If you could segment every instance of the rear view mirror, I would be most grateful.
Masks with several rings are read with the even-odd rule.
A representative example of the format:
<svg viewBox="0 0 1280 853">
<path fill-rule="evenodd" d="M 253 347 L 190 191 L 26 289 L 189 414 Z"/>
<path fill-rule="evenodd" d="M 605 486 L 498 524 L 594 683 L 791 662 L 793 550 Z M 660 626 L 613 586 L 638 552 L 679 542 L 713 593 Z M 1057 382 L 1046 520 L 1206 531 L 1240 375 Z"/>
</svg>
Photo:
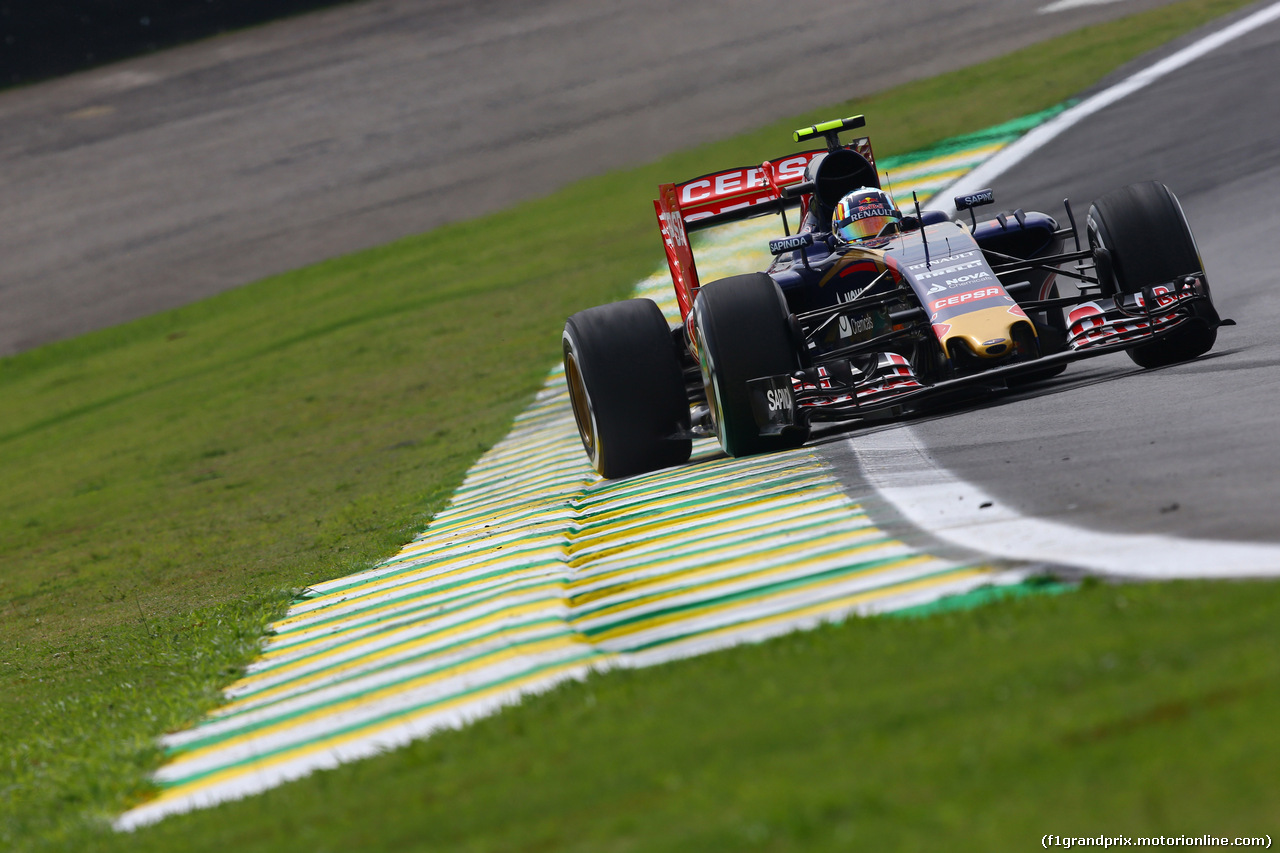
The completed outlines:
<svg viewBox="0 0 1280 853">
<path fill-rule="evenodd" d="M 804 233 L 769 241 L 769 250 L 772 256 L 776 256 L 791 251 L 813 245 L 814 239 L 812 233 Z"/>
</svg>

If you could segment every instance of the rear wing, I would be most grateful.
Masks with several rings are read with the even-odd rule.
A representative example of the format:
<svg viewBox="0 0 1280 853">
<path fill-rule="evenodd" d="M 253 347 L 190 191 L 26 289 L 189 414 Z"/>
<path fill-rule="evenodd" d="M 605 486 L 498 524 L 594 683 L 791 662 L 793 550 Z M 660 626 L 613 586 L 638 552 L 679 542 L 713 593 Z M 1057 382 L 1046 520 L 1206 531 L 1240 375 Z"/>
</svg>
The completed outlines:
<svg viewBox="0 0 1280 853">
<path fill-rule="evenodd" d="M 700 283 L 688 236 L 691 232 L 770 213 L 780 213 L 789 207 L 807 208 L 809 197 L 806 193 L 783 193 L 785 187 L 799 187 L 804 180 L 806 168 L 819 155 L 827 153 L 828 148 L 820 148 L 766 161 L 759 166 L 734 168 L 701 176 L 678 184 L 661 184 L 654 205 L 666 255 L 682 316 L 687 318 Z M 874 165 L 869 138 L 853 140 L 849 146 L 865 156 Z"/>
</svg>

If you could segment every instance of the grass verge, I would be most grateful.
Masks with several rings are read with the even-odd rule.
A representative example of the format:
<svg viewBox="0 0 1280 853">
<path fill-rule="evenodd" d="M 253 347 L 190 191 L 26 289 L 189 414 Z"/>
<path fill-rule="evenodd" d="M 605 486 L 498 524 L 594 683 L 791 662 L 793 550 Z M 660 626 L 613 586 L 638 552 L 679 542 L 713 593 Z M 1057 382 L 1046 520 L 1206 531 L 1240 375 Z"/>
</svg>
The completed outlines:
<svg viewBox="0 0 1280 853">
<path fill-rule="evenodd" d="M 611 674 L 568 685 L 480 723 L 236 803 L 167 820 L 134 836 L 103 839 L 99 850 L 279 851 L 284 850 L 649 851 L 1031 850 L 1043 836 L 1261 835 L 1277 826 L 1274 769 L 1280 761 L 1280 635 L 1273 626 L 1280 584 L 1182 583 L 1121 588 L 1096 583 L 1075 594 L 1015 599 L 987 607 L 920 618 L 895 617 L 861 620 L 655 669 Z"/>
<path fill-rule="evenodd" d="M 1091 28 L 988 63 L 777 123 L 753 133 L 588 181 L 498 214 L 247 286 L 207 301 L 0 361 L 0 689 L 0 846 L 11 848 L 104 845 L 104 820 L 144 792 L 157 733 L 185 725 L 217 701 L 217 690 L 252 657 L 261 627 L 285 606 L 290 588 L 359 568 L 394 551 L 443 502 L 476 456 L 501 436 L 556 359 L 560 324 L 569 313 L 622 295 L 661 258 L 648 200 L 657 182 L 777 155 L 791 128 L 833 115 L 866 112 L 879 155 L 901 153 L 1052 105 L 1090 85 L 1116 66 L 1244 2 L 1240 0 L 1193 0 Z M 319 799 L 330 775 L 290 787 Z M 379 811 L 368 811 L 360 822 L 378 847 Z M 397 811 L 396 798 L 385 792 L 384 810 Z"/>
</svg>

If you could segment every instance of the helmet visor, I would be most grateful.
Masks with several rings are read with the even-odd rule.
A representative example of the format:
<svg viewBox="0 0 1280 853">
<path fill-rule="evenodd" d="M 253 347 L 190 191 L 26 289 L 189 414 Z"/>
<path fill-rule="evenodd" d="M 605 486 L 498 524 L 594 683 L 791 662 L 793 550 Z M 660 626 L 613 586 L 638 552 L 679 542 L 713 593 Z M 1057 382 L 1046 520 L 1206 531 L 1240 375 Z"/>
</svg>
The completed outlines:
<svg viewBox="0 0 1280 853">
<path fill-rule="evenodd" d="M 899 224 L 901 218 L 899 212 L 891 206 L 883 195 L 877 193 L 851 199 L 845 198 L 837 205 L 833 218 L 832 231 L 838 239 L 848 242 L 872 238 L 881 234 L 887 226 Z"/>
</svg>

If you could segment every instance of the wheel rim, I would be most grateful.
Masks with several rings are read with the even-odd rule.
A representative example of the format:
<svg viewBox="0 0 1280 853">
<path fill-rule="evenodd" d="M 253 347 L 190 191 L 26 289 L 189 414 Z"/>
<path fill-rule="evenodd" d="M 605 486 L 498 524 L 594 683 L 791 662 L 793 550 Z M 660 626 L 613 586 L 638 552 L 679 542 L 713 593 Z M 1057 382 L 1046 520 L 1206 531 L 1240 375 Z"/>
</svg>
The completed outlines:
<svg viewBox="0 0 1280 853">
<path fill-rule="evenodd" d="M 598 459 L 598 442 L 594 416 L 591 410 L 589 399 L 583 378 L 575 356 L 571 349 L 566 349 L 565 360 L 566 381 L 568 386 L 570 399 L 578 431 L 588 456 L 594 465 Z"/>
</svg>

